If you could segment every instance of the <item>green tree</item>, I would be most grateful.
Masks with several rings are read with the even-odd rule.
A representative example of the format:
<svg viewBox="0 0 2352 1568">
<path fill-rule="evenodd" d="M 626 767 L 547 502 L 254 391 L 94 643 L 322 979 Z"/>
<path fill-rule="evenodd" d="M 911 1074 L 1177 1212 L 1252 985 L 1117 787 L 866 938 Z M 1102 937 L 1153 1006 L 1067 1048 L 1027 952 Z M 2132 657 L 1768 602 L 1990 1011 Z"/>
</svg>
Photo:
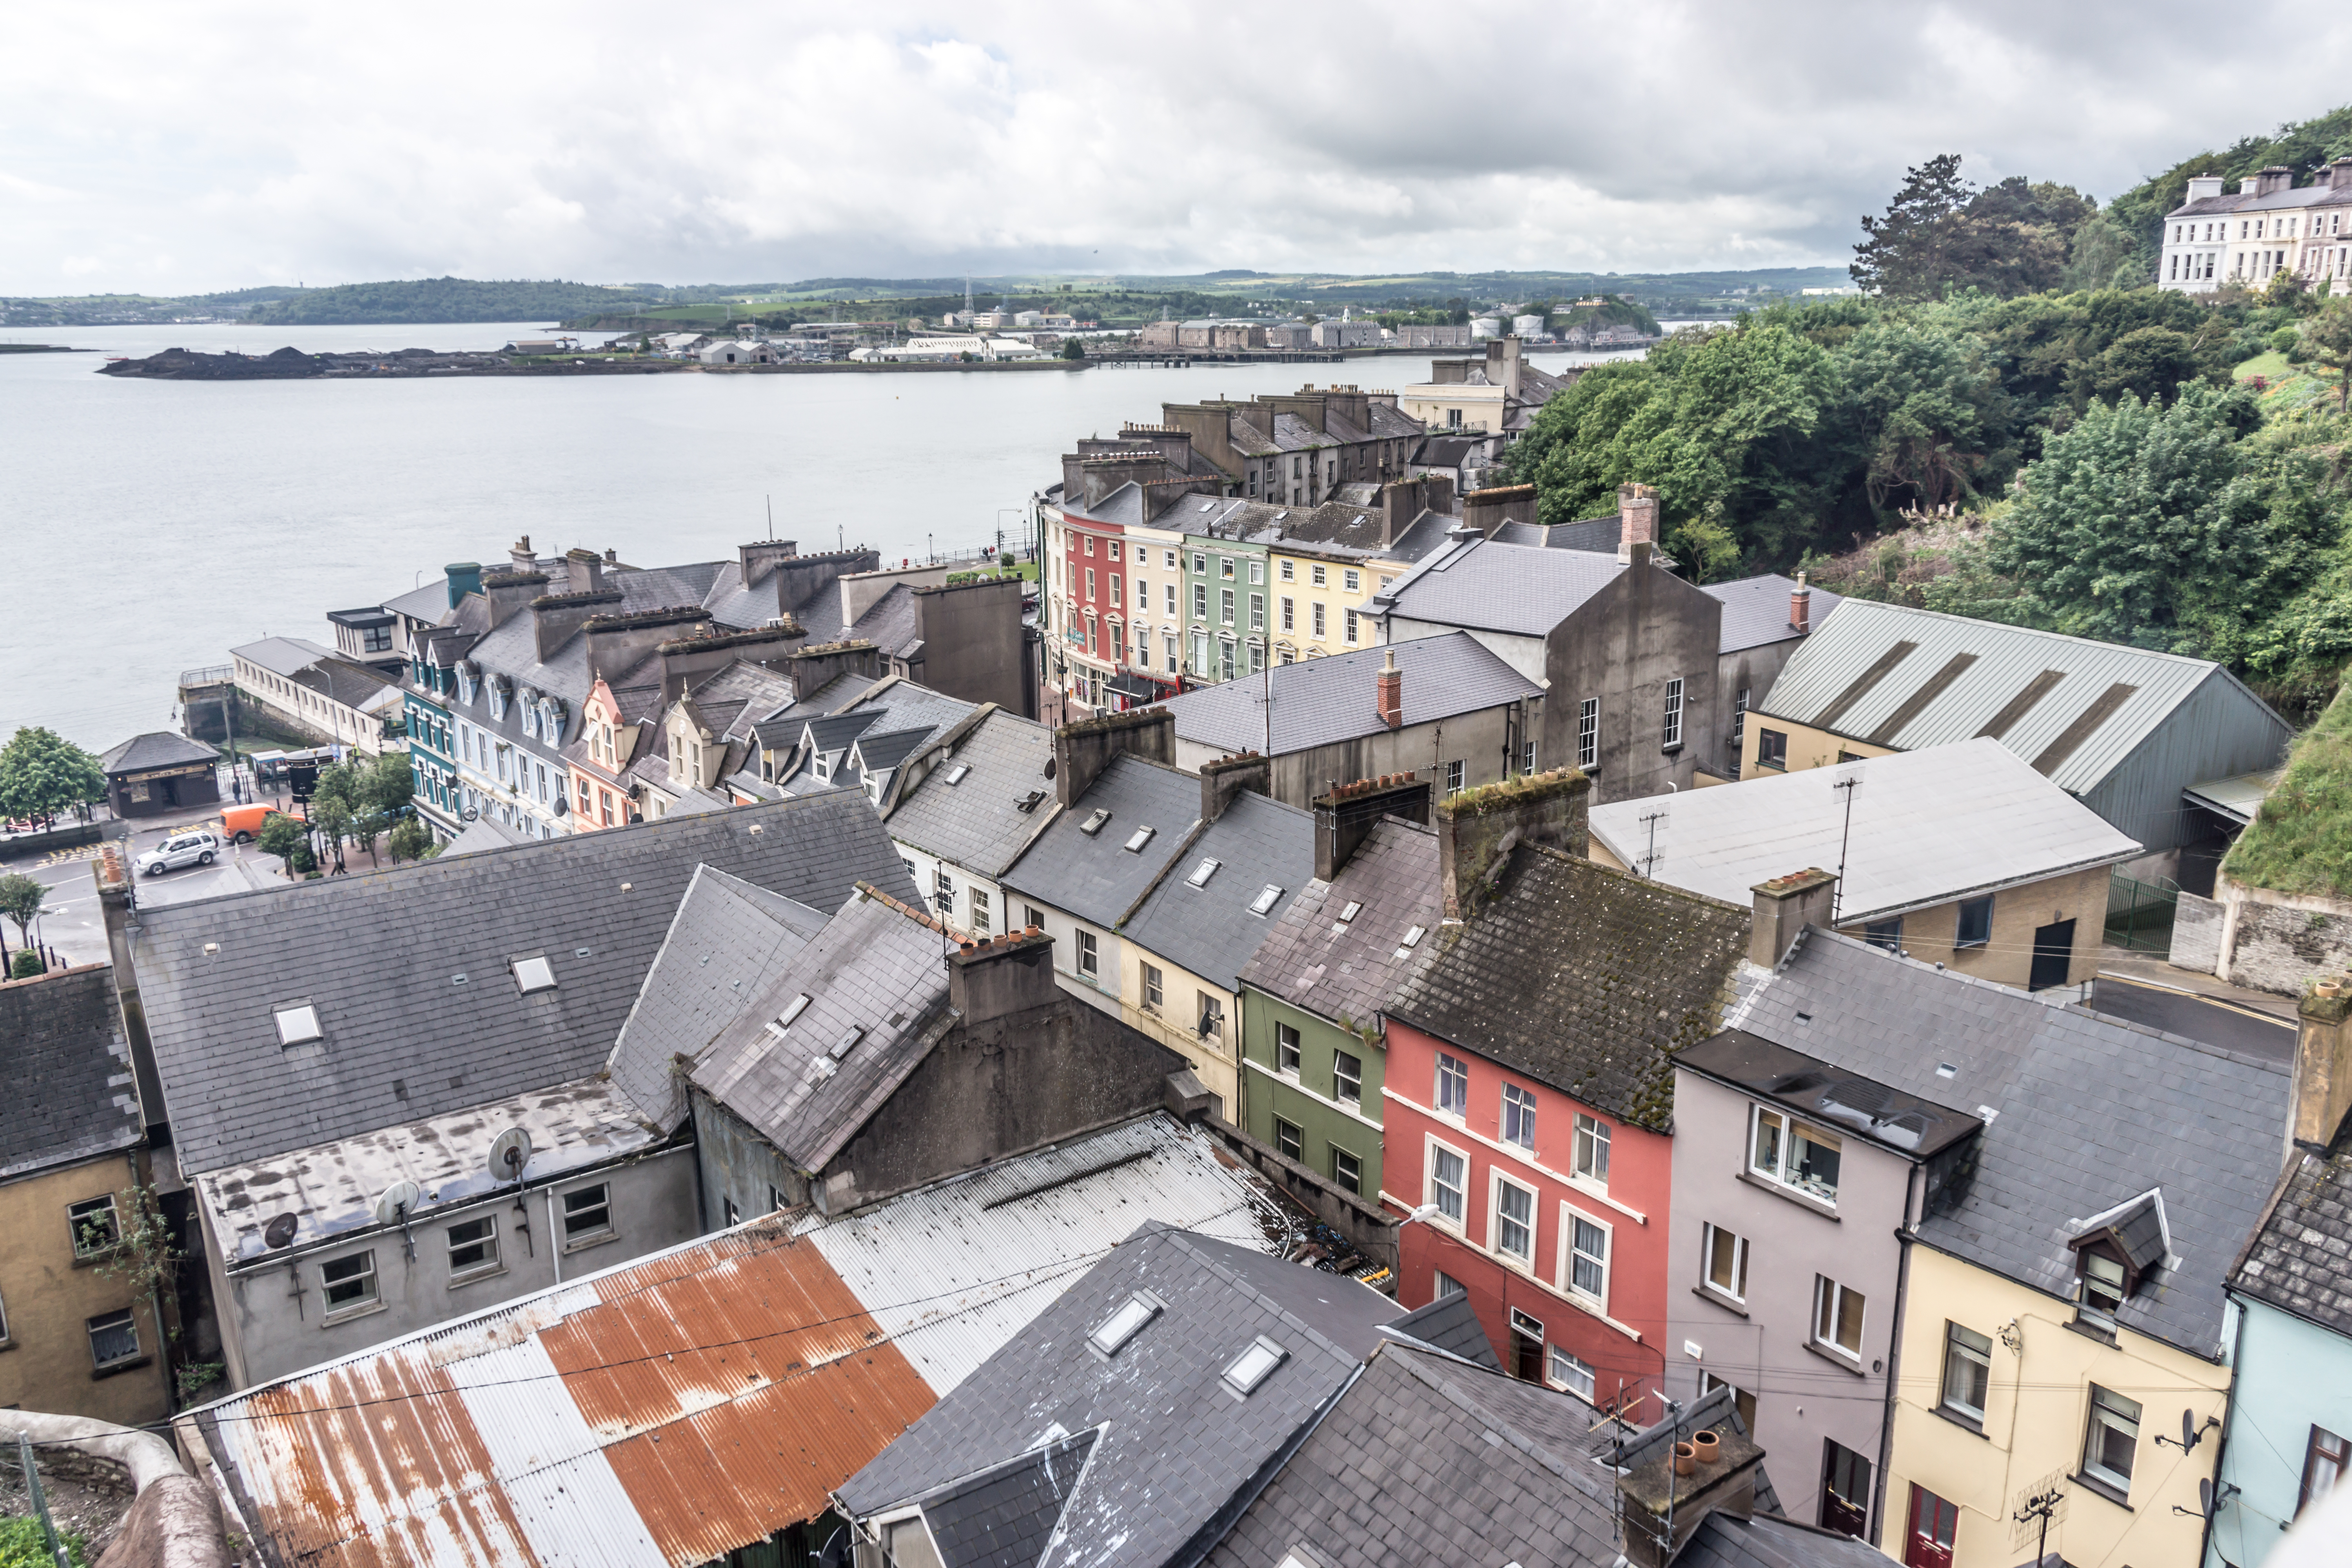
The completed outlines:
<svg viewBox="0 0 2352 1568">
<path fill-rule="evenodd" d="M 105 799 L 106 783 L 96 758 L 45 727 L 21 727 L 0 751 L 0 816 L 51 824 L 58 814 L 79 805 L 96 804 Z"/>
<path fill-rule="evenodd" d="M 395 860 L 403 859 L 420 860 L 430 857 L 434 848 L 432 835 L 425 824 L 415 816 L 408 816 L 395 824 L 389 836 L 389 847 Z"/>
<path fill-rule="evenodd" d="M 20 873 L 0 874 L 0 913 L 17 926 L 21 946 L 30 947 L 30 926 L 41 910 L 48 889 L 45 884 Z"/>
<path fill-rule="evenodd" d="M 1861 218 L 1865 239 L 1855 246 L 1856 260 L 1848 268 L 1854 283 L 1866 292 L 1894 299 L 1930 299 L 1939 297 L 1958 264 L 1964 241 L 1964 213 L 1973 193 L 1960 174 L 1961 155 L 1945 153 L 1906 171 L 1906 179 L 1882 216 Z"/>
<path fill-rule="evenodd" d="M 1084 361 L 1087 357 L 1083 342 L 1075 336 L 1065 340 L 1058 356 L 1066 361 Z"/>
<path fill-rule="evenodd" d="M 340 860 L 341 845 L 353 835 L 356 816 L 342 794 L 314 795 L 310 806 L 310 824 L 327 854 L 334 859 Z"/>
<path fill-rule="evenodd" d="M 257 837 L 257 846 L 265 852 L 280 858 L 289 879 L 295 875 L 297 855 L 308 856 L 309 828 L 307 824 L 283 813 L 272 812 L 266 816 Z"/>
<path fill-rule="evenodd" d="M 2331 370 L 2337 384 L 2339 414 L 2352 405 L 2352 301 L 2336 303 L 2303 323 L 2299 334 L 2305 355 Z"/>
<path fill-rule="evenodd" d="M 404 752 L 391 752 L 379 757 L 361 773 L 361 787 L 352 800 L 354 808 L 372 810 L 388 819 L 408 809 L 414 795 L 415 780 L 409 757 Z"/>
<path fill-rule="evenodd" d="M 45 972 L 45 962 L 39 953 L 28 948 L 20 948 L 10 957 L 8 979 L 24 979 L 35 977 Z"/>
</svg>

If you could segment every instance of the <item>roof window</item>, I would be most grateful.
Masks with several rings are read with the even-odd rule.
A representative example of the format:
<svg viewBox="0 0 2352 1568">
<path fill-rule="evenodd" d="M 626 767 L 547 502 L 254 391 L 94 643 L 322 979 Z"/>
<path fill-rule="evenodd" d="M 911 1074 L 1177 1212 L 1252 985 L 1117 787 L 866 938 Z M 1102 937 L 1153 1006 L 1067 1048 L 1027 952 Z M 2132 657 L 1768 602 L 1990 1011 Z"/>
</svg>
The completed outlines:
<svg viewBox="0 0 2352 1568">
<path fill-rule="evenodd" d="M 859 1041 L 866 1031 L 862 1026 L 850 1028 L 830 1049 L 828 1055 L 836 1061 L 845 1057 Z"/>
<path fill-rule="evenodd" d="M 1196 889 L 1204 888 L 1221 866 L 1221 861 L 1214 858 L 1204 858 L 1187 879 L 1189 885 Z"/>
<path fill-rule="evenodd" d="M 1104 1357 L 1114 1356 L 1163 1310 L 1163 1303 L 1148 1293 L 1139 1292 L 1132 1295 L 1088 1335 L 1087 1343 Z"/>
<path fill-rule="evenodd" d="M 275 1021 L 282 1047 L 314 1042 L 323 1037 L 315 1005 L 308 1002 L 289 1004 L 275 1010 Z"/>
<path fill-rule="evenodd" d="M 1360 901 L 1351 901 L 1346 904 L 1339 918 L 1340 923 L 1351 922 L 1361 910 Z"/>
<path fill-rule="evenodd" d="M 1416 946 L 1425 933 L 1425 928 L 1416 923 L 1410 928 L 1400 943 L 1400 951 L 1409 950 Z"/>
<path fill-rule="evenodd" d="M 1227 1389 L 1238 1398 L 1247 1398 L 1286 1358 L 1287 1352 L 1265 1336 L 1258 1336 L 1224 1371 L 1222 1379 Z"/>
<path fill-rule="evenodd" d="M 1098 835 L 1110 819 L 1111 814 L 1108 809 L 1097 809 L 1091 814 L 1080 828 L 1082 834 L 1091 837 Z"/>
<path fill-rule="evenodd" d="M 1250 905 L 1250 911 L 1254 916 L 1265 917 L 1283 897 L 1284 889 L 1276 885 L 1266 885 Z"/>
<path fill-rule="evenodd" d="M 772 1031 L 780 1035 L 791 1026 L 811 1003 L 810 994 L 803 993 L 796 995 L 787 1006 L 768 1026 Z"/>
<path fill-rule="evenodd" d="M 969 764 L 957 763 L 947 771 L 944 781 L 950 785 L 959 784 L 971 770 Z"/>
<path fill-rule="evenodd" d="M 1132 853 L 1140 853 L 1156 833 L 1156 829 L 1149 825 L 1139 828 L 1126 842 L 1123 848 Z"/>
<path fill-rule="evenodd" d="M 520 994 L 526 994 L 556 988 L 556 981 L 550 960 L 541 954 L 519 960 L 512 965 Z"/>
</svg>

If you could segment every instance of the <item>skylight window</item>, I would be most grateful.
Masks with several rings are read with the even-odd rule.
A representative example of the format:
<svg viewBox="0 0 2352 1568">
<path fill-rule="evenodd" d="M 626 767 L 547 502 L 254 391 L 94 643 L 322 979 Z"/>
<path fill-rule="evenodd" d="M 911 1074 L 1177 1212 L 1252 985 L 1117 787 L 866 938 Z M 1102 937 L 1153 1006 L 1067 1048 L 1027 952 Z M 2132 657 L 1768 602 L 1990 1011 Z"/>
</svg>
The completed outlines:
<svg viewBox="0 0 2352 1568">
<path fill-rule="evenodd" d="M 1265 916 L 1280 900 L 1284 892 L 1283 889 L 1275 885 L 1266 885 L 1250 906 L 1250 913 L 1262 917 Z"/>
<path fill-rule="evenodd" d="M 300 1003 L 276 1009 L 275 1019 L 282 1047 L 317 1041 L 323 1037 L 315 1006 L 308 1003 Z"/>
<path fill-rule="evenodd" d="M 1260 1335 L 1223 1372 L 1223 1380 L 1229 1392 L 1240 1398 L 1247 1398 L 1286 1358 L 1286 1351 L 1269 1339 Z"/>
<path fill-rule="evenodd" d="M 769 1028 L 779 1035 L 790 1027 L 810 1004 L 811 1000 L 809 994 L 803 993 L 796 995 L 779 1016 L 770 1024 Z"/>
<path fill-rule="evenodd" d="M 1360 901 L 1349 901 L 1344 908 L 1339 918 L 1341 923 L 1351 922 L 1360 911 L 1361 906 Z"/>
<path fill-rule="evenodd" d="M 1195 889 L 1204 888 L 1220 867 L 1221 861 L 1214 858 L 1204 858 L 1187 879 L 1189 884 Z"/>
<path fill-rule="evenodd" d="M 1091 837 L 1098 835 L 1110 819 L 1111 814 L 1106 809 L 1097 809 L 1091 814 L 1080 828 L 1082 834 Z"/>
<path fill-rule="evenodd" d="M 1425 928 L 1417 924 L 1410 928 L 1401 942 L 1401 948 L 1409 949 L 1415 947 L 1425 933 Z"/>
<path fill-rule="evenodd" d="M 948 770 L 944 781 L 950 785 L 959 784 L 971 770 L 969 764 L 958 763 Z"/>
<path fill-rule="evenodd" d="M 1105 1357 L 1114 1356 L 1160 1312 L 1162 1305 L 1157 1299 L 1143 1293 L 1133 1294 L 1089 1335 L 1087 1343 Z"/>
<path fill-rule="evenodd" d="M 550 960 L 544 956 L 533 956 L 517 961 L 513 967 L 520 994 L 526 994 L 556 988 L 556 981 Z"/>
<path fill-rule="evenodd" d="M 852 1027 L 830 1049 L 828 1055 L 836 1061 L 845 1057 L 862 1037 L 866 1030 L 862 1027 Z"/>
<path fill-rule="evenodd" d="M 1140 853 L 1156 833 L 1156 829 L 1149 825 L 1139 828 L 1125 843 L 1124 848 L 1130 853 Z"/>
</svg>

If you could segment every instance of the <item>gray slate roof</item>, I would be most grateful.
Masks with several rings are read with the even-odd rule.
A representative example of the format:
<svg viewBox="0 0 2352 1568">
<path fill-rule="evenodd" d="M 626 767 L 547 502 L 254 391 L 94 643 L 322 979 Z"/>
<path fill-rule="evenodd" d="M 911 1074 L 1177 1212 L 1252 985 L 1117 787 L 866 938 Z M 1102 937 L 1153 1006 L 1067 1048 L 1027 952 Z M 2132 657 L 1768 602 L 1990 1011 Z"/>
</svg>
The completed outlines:
<svg viewBox="0 0 2352 1568">
<path fill-rule="evenodd" d="M 1248 748 L 1277 756 L 1386 731 L 1376 707 L 1376 677 L 1392 653 L 1400 673 L 1404 724 L 1438 721 L 1542 694 L 1540 689 L 1466 632 L 1452 632 L 1274 667 L 1265 676 L 1204 687 L 1163 701 L 1183 740 L 1235 751 Z M 1274 733 L 1268 745 L 1265 690 L 1270 682 Z"/>
<path fill-rule="evenodd" d="M 2230 1278 L 2230 1285 L 2241 1293 L 2343 1335 L 2352 1336 L 2352 1147 L 2341 1136 L 2326 1154 L 2303 1150 L 2289 1166 Z"/>
<path fill-rule="evenodd" d="M 0 1182 L 132 1147 L 144 1141 L 144 1123 L 109 964 L 54 971 L 41 977 L 0 984 L 0 1079 L 9 1086 L 0 1100 Z"/>
<path fill-rule="evenodd" d="M 824 913 L 702 865 L 692 880 L 606 1061 L 612 1079 L 648 1119 L 667 1130 L 677 1128 L 687 1113 L 686 1098 L 674 1062 L 696 1060 L 751 1003 L 771 970 L 795 955 L 827 922 Z"/>
<path fill-rule="evenodd" d="M 585 1076 L 603 1066 L 699 864 L 706 864 L 808 905 L 834 905 L 861 879 L 913 897 L 903 862 L 862 795 L 837 793 L 688 816 L 142 911 L 134 960 L 183 1169 L 191 1174 L 455 1110 Z M 326 1039 L 320 1047 L 280 1047 L 272 1005 L 305 998 L 317 1007 Z M 556 989 L 521 996 L 509 971 L 511 960 L 541 952 L 552 960 Z"/>
<path fill-rule="evenodd" d="M 217 749 L 171 731 L 154 731 L 138 735 L 111 748 L 99 759 L 101 772 L 110 775 L 149 769 L 220 761 Z"/>
<path fill-rule="evenodd" d="M 1090 1428 L 1101 1434 L 1060 1520 L 1056 1565 L 1160 1564 L 1177 1557 L 1315 1412 L 1334 1395 L 1378 1343 L 1378 1325 L 1400 1315 L 1396 1304 L 1357 1282 L 1151 1222 L 1139 1229 L 837 1491 L 854 1515 L 866 1517 Z M 1157 1297 L 1165 1308 L 1108 1361 L 1087 1348 L 1086 1337 L 1139 1289 Z M 1235 1400 L 1222 1386 L 1223 1372 L 1262 1334 L 1287 1355 L 1246 1398 Z"/>
<path fill-rule="evenodd" d="M 1391 1004 L 1390 1015 L 1638 1125 L 1663 1131 L 1672 1113 L 1673 1053 L 1714 1035 L 1748 941 L 1750 911 L 1541 847 L 1516 848 L 1496 899 L 1465 923 L 1433 933 L 1433 951 Z"/>
<path fill-rule="evenodd" d="M 1105 928 L 1116 926 L 1160 872 L 1200 819 L 1201 782 L 1196 776 L 1123 754 L 1103 770 L 1071 810 L 1060 812 L 1003 878 L 1004 886 Z M 1097 834 L 1088 836 L 1080 830 L 1097 810 L 1109 811 L 1109 819 Z M 1140 852 L 1128 852 L 1123 846 L 1142 826 L 1155 831 Z M 1036 809 L 1049 810 L 1053 796 Z"/>
<path fill-rule="evenodd" d="M 1407 1336 L 1495 1371 L 1503 1370 L 1467 1292 L 1458 1290 L 1408 1313 L 1386 1326 L 1391 1333 Z"/>
<path fill-rule="evenodd" d="M 1052 784 L 1044 772 L 1052 755 L 1052 732 L 1042 725 L 1002 710 L 989 713 L 950 751 L 935 760 L 925 778 L 900 799 L 885 821 L 891 837 L 988 879 L 997 879 L 1040 826 L 1050 806 L 1043 800 L 1026 813 L 1015 807 L 1034 791 L 1045 791 L 1050 802 Z M 960 765 L 971 770 L 952 784 L 948 777 Z"/>
<path fill-rule="evenodd" d="M 339 658 L 334 650 L 303 638 L 285 637 L 268 637 L 230 649 L 233 657 L 240 658 L 271 673 L 289 679 L 318 661 Z"/>
<path fill-rule="evenodd" d="M 956 1016 L 947 1009 L 946 941 L 935 921 L 890 900 L 855 895 L 807 944 L 769 971 L 766 981 L 700 1057 L 691 1080 L 758 1131 L 801 1171 L 819 1171 L 910 1073 Z M 782 1031 L 771 1028 L 803 994 L 811 1001 Z"/>
<path fill-rule="evenodd" d="M 1240 976 L 1250 986 L 1326 1018 L 1366 1022 L 1387 1006 L 1392 993 L 1425 952 L 1434 950 L 1425 935 L 1437 930 L 1441 910 L 1437 837 L 1433 830 L 1394 816 L 1377 823 L 1332 882 L 1311 881 L 1289 905 Z M 1398 957 L 1404 938 L 1413 925 L 1423 927 L 1425 942 Z M 1361 906 L 1351 922 L 1338 919 L 1350 902 Z"/>
<path fill-rule="evenodd" d="M 1433 556 L 1398 584 L 1388 599 L 1395 615 L 1423 622 L 1534 637 L 1543 637 L 1627 569 L 1612 554 L 1524 547 L 1471 539 L 1455 551 Z"/>
<path fill-rule="evenodd" d="M 1312 814 L 1253 792 L 1238 794 L 1172 865 L 1168 875 L 1122 929 L 1125 937 L 1217 984 L 1231 988 L 1276 922 L 1313 879 L 1315 859 Z M 1221 863 L 1203 887 L 1191 884 L 1196 868 L 1210 858 Z M 1253 913 L 1251 907 L 1269 886 L 1278 889 L 1278 899 L 1265 914 Z M 1112 837 L 1116 821 L 1102 836 Z"/>
<path fill-rule="evenodd" d="M 1723 605 L 1718 651 L 1726 654 L 1799 637 L 1801 634 L 1790 623 L 1790 597 L 1796 586 L 1794 580 L 1774 573 L 1727 582 L 1701 585 L 1701 590 Z M 1843 596 L 1812 586 L 1808 612 L 1809 624 L 1815 630 L 1821 629 L 1832 612 L 1843 603 Z"/>
<path fill-rule="evenodd" d="M 2177 1263 L 2155 1268 L 2116 1315 L 2119 1324 L 2210 1359 L 2221 1347 L 2225 1273 L 2272 1192 L 2289 1104 L 2289 1078 L 2278 1063 L 2162 1034 L 1886 953 L 1816 928 L 1806 932 L 1780 972 L 1748 996 L 1729 1024 L 1937 1103 L 1998 1111 L 1983 1136 L 1975 1173 L 1953 1211 L 1926 1219 L 1917 1231 L 1924 1243 L 2058 1298 L 2070 1292 L 2074 1259 L 2065 1245 L 2089 1220 L 2154 1189 L 2160 1191 Z"/>
</svg>

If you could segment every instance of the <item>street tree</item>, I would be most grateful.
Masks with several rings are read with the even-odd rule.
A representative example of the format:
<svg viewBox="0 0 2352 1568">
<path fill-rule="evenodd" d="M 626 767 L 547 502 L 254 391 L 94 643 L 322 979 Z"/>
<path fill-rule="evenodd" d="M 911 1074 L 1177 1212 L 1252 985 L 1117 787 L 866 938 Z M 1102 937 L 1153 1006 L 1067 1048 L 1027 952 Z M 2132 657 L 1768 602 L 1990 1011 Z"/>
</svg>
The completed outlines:
<svg viewBox="0 0 2352 1568">
<path fill-rule="evenodd" d="M 16 925 L 22 948 L 31 946 L 31 924 L 41 911 L 48 888 L 44 884 L 19 872 L 0 876 L 0 913 Z"/>
<path fill-rule="evenodd" d="M 265 852 L 280 858 L 290 880 L 295 875 L 298 852 L 307 857 L 309 828 L 305 823 L 283 813 L 272 812 L 266 816 L 257 837 L 257 846 Z"/>
<path fill-rule="evenodd" d="M 392 829 L 389 837 L 389 847 L 395 860 L 403 859 L 418 860 L 428 858 L 434 849 L 431 832 L 421 820 L 412 816 L 402 819 Z"/>
<path fill-rule="evenodd" d="M 310 810 L 310 823 L 331 858 L 340 865 L 343 840 L 353 837 L 356 816 L 343 795 L 337 794 L 313 797 Z"/>
<path fill-rule="evenodd" d="M 95 757 L 43 726 L 21 727 L 0 752 L 0 816 L 51 824 L 59 813 L 79 805 L 99 803 L 105 798 L 106 781 Z"/>
</svg>

